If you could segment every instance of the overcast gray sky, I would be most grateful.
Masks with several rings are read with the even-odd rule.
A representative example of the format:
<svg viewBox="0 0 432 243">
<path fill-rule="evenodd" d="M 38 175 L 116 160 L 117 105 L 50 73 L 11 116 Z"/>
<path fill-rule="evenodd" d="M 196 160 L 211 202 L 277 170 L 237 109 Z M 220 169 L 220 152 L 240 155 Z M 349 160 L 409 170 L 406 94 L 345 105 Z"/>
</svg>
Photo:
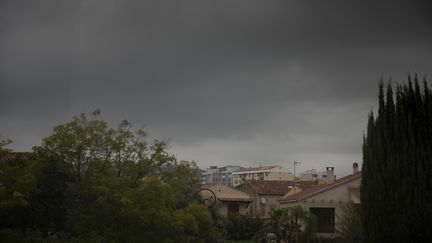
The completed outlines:
<svg viewBox="0 0 432 243">
<path fill-rule="evenodd" d="M 20 151 L 28 151 L 44 137 L 50 134 L 54 126 L 69 121 L 73 115 L 101 108 L 104 118 L 114 125 L 124 118 L 130 120 L 136 127 L 145 126 L 150 136 L 170 140 L 170 151 L 180 159 L 195 160 L 202 169 L 212 165 L 261 165 L 280 164 L 291 169 L 293 160 L 302 161 L 299 170 L 315 168 L 323 171 L 325 166 L 335 166 L 336 174 L 340 176 L 350 173 L 353 162 L 362 160 L 361 147 L 369 110 L 376 106 L 377 83 L 381 76 L 398 81 L 404 80 L 408 72 L 417 72 L 420 76 L 432 74 L 432 19 L 427 1 L 329 1 L 286 0 L 282 1 L 260 0 L 150 0 L 146 1 L 84 0 L 50 0 L 42 1 L 0 0 L 0 135 L 15 141 L 10 148 Z"/>
</svg>

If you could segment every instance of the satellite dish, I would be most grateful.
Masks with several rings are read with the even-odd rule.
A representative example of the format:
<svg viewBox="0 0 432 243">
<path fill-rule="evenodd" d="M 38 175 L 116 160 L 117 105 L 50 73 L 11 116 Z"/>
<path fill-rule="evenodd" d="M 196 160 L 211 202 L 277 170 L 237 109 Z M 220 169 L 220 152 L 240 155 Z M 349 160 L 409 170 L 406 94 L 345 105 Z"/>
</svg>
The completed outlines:
<svg viewBox="0 0 432 243">
<path fill-rule="evenodd" d="M 260 200 L 262 204 L 265 204 L 266 202 L 266 198 L 262 197 Z"/>
</svg>

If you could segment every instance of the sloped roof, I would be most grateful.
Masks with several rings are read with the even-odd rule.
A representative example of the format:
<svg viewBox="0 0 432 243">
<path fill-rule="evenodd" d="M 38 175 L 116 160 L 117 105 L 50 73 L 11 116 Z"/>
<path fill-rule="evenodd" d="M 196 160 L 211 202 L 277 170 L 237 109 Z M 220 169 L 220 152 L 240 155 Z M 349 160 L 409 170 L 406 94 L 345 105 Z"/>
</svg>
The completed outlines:
<svg viewBox="0 0 432 243">
<path fill-rule="evenodd" d="M 253 190 L 258 194 L 275 195 L 284 195 L 293 188 L 294 184 L 294 181 L 288 181 L 266 180 L 260 180 L 258 181 L 247 181 L 244 183 L 248 183 Z M 297 186 L 303 190 L 307 188 L 312 187 L 316 185 L 316 181 L 297 181 Z"/>
<path fill-rule="evenodd" d="M 318 185 L 314 187 L 311 187 L 298 193 L 291 195 L 282 197 L 282 198 L 278 201 L 282 203 L 285 202 L 294 202 L 299 201 L 329 190 L 338 186 L 352 181 L 361 177 L 361 172 L 357 172 L 357 173 L 346 176 L 339 179 L 332 183 Z"/>
<path fill-rule="evenodd" d="M 241 168 L 238 170 L 233 173 L 236 173 L 241 172 L 258 171 L 270 170 L 274 168 L 279 167 L 277 165 L 275 166 L 267 166 L 257 167 Z"/>
<path fill-rule="evenodd" d="M 203 188 L 206 188 L 212 190 L 220 201 L 252 201 L 249 195 L 245 193 L 235 189 L 231 187 L 226 186 L 222 184 L 214 184 L 212 185 L 203 185 Z M 205 192 L 206 191 L 202 192 L 205 193 Z"/>
</svg>

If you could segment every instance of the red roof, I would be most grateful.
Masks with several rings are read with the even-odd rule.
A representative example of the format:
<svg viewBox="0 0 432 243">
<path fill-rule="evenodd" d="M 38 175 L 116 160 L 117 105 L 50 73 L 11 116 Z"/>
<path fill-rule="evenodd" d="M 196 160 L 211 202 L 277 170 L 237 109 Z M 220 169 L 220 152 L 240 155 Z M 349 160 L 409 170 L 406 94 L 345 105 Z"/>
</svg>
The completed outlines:
<svg viewBox="0 0 432 243">
<path fill-rule="evenodd" d="M 222 184 L 214 184 L 212 185 L 202 185 L 202 188 L 206 188 L 211 190 L 220 201 L 239 201 L 248 202 L 252 201 L 249 195 L 243 192 L 238 190 L 231 187 L 226 186 Z M 208 191 L 203 191 L 202 190 L 201 195 L 205 196 L 209 196 L 210 195 Z"/>
<path fill-rule="evenodd" d="M 265 180 L 260 180 L 258 181 L 248 181 L 244 182 L 247 183 L 251 186 L 253 190 L 259 194 L 274 195 L 284 195 L 289 191 L 291 190 L 294 185 L 294 181 L 287 181 Z M 301 188 L 302 190 L 308 188 L 316 186 L 316 182 L 314 181 L 297 181 L 297 186 Z"/>
<path fill-rule="evenodd" d="M 331 189 L 335 187 L 352 181 L 361 177 L 361 172 L 357 172 L 357 173 L 346 176 L 339 179 L 332 183 L 318 185 L 314 187 L 311 187 L 298 193 L 289 196 L 283 197 L 278 201 L 283 202 L 293 202 L 302 200 L 312 196 Z"/>
</svg>

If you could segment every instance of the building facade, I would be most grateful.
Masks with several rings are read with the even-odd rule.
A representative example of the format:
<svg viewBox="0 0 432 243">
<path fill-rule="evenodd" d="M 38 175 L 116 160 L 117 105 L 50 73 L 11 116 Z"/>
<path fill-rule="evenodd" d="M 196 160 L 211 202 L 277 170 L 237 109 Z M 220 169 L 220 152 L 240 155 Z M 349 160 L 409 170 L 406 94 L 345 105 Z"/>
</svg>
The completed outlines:
<svg viewBox="0 0 432 243">
<path fill-rule="evenodd" d="M 337 178 L 336 177 L 334 173 L 334 167 L 326 167 L 326 171 L 319 172 L 315 169 L 307 170 L 299 175 L 299 179 L 303 181 L 318 181 L 318 183 L 325 183 L 328 181 L 330 182 L 335 180 Z"/>
<path fill-rule="evenodd" d="M 326 176 L 326 172 L 318 172 L 317 169 L 310 169 L 312 170 L 307 170 L 299 175 L 299 179 L 305 181 L 321 181 L 325 180 Z"/>
<path fill-rule="evenodd" d="M 232 173 L 232 186 L 235 187 L 248 181 L 260 181 L 264 180 L 281 181 L 294 181 L 294 176 L 289 170 L 277 165 L 275 166 L 267 166 L 251 168 L 242 168 Z"/>
<path fill-rule="evenodd" d="M 239 170 L 242 167 L 238 166 L 234 166 L 230 165 L 228 166 L 221 167 L 213 166 L 209 167 L 207 170 L 202 173 L 202 184 L 216 184 L 221 183 L 227 186 L 231 186 L 232 184 L 232 173 Z"/>
</svg>

